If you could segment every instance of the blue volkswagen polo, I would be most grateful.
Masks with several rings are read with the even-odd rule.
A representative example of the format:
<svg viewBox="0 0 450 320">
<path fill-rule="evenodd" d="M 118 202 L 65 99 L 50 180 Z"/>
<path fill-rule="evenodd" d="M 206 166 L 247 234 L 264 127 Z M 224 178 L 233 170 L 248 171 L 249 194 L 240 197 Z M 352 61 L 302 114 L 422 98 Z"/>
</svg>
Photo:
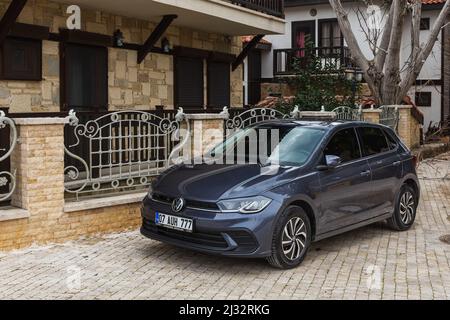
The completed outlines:
<svg viewBox="0 0 450 320">
<path fill-rule="evenodd" d="M 181 247 L 203 252 L 228 256 L 266 258 L 271 265 L 280 268 L 294 268 L 302 262 L 312 242 L 326 238 L 383 220 L 394 230 L 401 231 L 411 228 L 414 222 L 419 199 L 420 188 L 415 169 L 416 159 L 399 139 L 393 130 L 385 126 L 358 122 L 307 122 L 288 120 L 279 120 L 260 123 L 242 130 L 211 151 L 215 159 L 226 156 L 226 146 L 234 145 L 261 131 L 277 131 L 278 141 L 268 149 L 273 151 L 264 161 L 252 161 L 253 156 L 246 147 L 244 153 L 245 164 L 239 161 L 222 163 L 207 161 L 197 164 L 184 164 L 171 167 L 154 182 L 148 196 L 143 200 L 141 233 L 147 237 Z"/>
</svg>

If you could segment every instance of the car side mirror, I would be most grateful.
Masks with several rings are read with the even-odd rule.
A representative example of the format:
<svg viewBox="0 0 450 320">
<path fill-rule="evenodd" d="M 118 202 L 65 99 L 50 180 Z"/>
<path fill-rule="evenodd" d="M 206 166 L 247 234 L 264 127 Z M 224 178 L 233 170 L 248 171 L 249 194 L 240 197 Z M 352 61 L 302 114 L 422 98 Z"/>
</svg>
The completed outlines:
<svg viewBox="0 0 450 320">
<path fill-rule="evenodd" d="M 336 167 L 340 164 L 341 164 L 341 159 L 339 156 L 331 155 L 325 155 L 326 165 L 321 165 L 317 166 L 317 170 L 322 171 L 323 171 L 335 168 Z"/>
<path fill-rule="evenodd" d="M 341 164 L 341 158 L 339 156 L 331 155 L 326 155 L 325 158 L 326 158 L 326 162 L 327 166 L 333 168 Z"/>
</svg>

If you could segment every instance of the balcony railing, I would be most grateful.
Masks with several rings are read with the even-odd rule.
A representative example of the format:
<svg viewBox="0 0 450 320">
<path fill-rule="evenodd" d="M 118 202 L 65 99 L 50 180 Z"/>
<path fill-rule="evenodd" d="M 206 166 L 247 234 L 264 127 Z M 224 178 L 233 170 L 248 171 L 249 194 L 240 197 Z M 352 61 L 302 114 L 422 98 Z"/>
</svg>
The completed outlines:
<svg viewBox="0 0 450 320">
<path fill-rule="evenodd" d="M 261 12 L 271 15 L 279 17 L 284 17 L 284 0 L 223 0 L 249 9 Z"/>
<path fill-rule="evenodd" d="M 341 47 L 319 47 L 311 48 L 289 49 L 275 49 L 273 53 L 274 55 L 273 60 L 274 76 L 282 76 L 291 75 L 295 73 L 296 68 L 301 68 L 303 64 L 305 66 L 310 62 L 312 57 L 318 57 L 321 65 L 326 70 L 338 70 L 354 68 L 348 47 L 339 46 Z"/>
</svg>

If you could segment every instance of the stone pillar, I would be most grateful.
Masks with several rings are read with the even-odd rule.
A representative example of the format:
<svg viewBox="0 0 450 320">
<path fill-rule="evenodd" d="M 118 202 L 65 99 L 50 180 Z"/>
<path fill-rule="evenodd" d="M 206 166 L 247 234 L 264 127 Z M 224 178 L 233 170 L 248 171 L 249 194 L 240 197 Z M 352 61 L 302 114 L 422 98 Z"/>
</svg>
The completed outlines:
<svg viewBox="0 0 450 320">
<path fill-rule="evenodd" d="M 382 111 L 383 110 L 371 108 L 369 109 L 364 109 L 362 110 L 363 116 L 363 121 L 374 123 L 380 123 L 380 115 Z"/>
<path fill-rule="evenodd" d="M 298 120 L 313 121 L 333 121 L 336 117 L 336 113 L 331 111 L 327 111 L 321 110 L 323 111 L 301 111 L 300 114 L 300 119 Z"/>
<path fill-rule="evenodd" d="M 11 157 L 11 166 L 12 172 L 16 171 L 17 181 L 17 188 L 12 197 L 12 205 L 28 210 L 30 214 L 30 224 L 35 223 L 39 230 L 36 239 L 49 237 L 44 232 L 50 230 L 48 225 L 43 225 L 43 222 L 61 215 L 64 204 L 64 125 L 68 120 L 62 118 L 24 118 L 22 119 L 14 119 L 18 130 L 18 143 Z"/>
<path fill-rule="evenodd" d="M 399 110 L 398 134 L 402 140 L 408 148 L 412 148 L 416 147 L 420 145 L 420 125 L 418 121 L 412 115 L 412 105 L 399 105 L 396 106 Z"/>
<path fill-rule="evenodd" d="M 191 156 L 196 158 L 200 156 L 222 141 L 224 134 L 224 122 L 227 118 L 227 116 L 223 114 L 188 114 L 187 118 L 190 124 L 191 136 Z"/>
</svg>

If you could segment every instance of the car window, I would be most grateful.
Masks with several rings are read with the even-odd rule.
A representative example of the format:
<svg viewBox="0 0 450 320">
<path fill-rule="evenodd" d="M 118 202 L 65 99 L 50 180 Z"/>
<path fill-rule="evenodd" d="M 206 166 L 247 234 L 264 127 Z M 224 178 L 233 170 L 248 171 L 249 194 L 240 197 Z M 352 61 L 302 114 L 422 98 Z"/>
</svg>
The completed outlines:
<svg viewBox="0 0 450 320">
<path fill-rule="evenodd" d="M 361 158 L 361 155 L 356 134 L 354 128 L 351 128 L 342 130 L 335 134 L 324 150 L 324 155 L 331 155 L 340 156 L 342 163 L 348 162 L 354 160 Z"/>
<path fill-rule="evenodd" d="M 374 127 L 364 127 L 358 128 L 362 141 L 362 150 L 364 156 L 369 156 L 385 152 L 390 150 L 387 141 L 386 137 L 382 130 L 378 128 Z"/>
<path fill-rule="evenodd" d="M 267 126 L 249 127 L 238 131 L 216 146 L 210 151 L 205 154 L 210 155 L 216 158 L 226 158 L 226 161 L 230 161 L 248 163 L 259 163 L 263 165 L 276 164 L 284 166 L 301 166 L 306 162 L 315 149 L 320 143 L 325 134 L 325 130 L 311 127 L 293 125 L 291 126 L 284 125 L 280 126 Z"/>
<path fill-rule="evenodd" d="M 385 135 L 388 141 L 389 149 L 392 150 L 396 149 L 398 145 L 398 143 L 394 138 L 391 133 L 386 130 L 384 130 Z"/>
</svg>

